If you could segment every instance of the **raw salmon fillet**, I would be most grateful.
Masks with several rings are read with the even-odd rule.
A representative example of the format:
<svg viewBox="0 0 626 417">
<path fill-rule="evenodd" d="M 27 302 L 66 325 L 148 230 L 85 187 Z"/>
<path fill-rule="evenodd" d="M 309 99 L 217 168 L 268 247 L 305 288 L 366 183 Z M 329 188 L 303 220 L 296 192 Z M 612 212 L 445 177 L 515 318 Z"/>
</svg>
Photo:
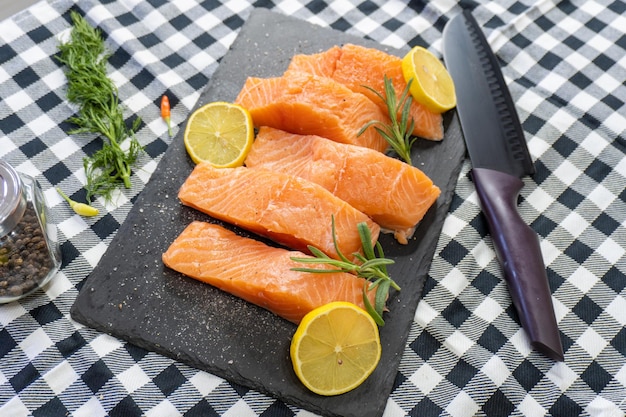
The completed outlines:
<svg viewBox="0 0 626 417">
<path fill-rule="evenodd" d="M 362 135 L 357 136 L 360 130 L 371 120 L 380 120 L 386 117 L 385 113 L 369 99 L 328 78 L 301 72 L 273 78 L 256 78 L 252 77 L 247 79 L 235 102 L 249 111 L 256 127 L 269 126 L 294 133 L 319 135 L 335 141 L 367 147 L 383 152 L 388 148 L 387 141 L 370 126 Z"/>
<path fill-rule="evenodd" d="M 352 274 L 339 272 L 320 274 L 292 271 L 294 267 L 305 267 L 324 268 L 323 265 L 306 265 L 291 260 L 291 257 L 307 257 L 304 253 L 269 246 L 256 240 L 240 236 L 218 225 L 196 221 L 190 224 L 175 240 L 161 257 L 165 265 L 187 276 L 214 286 L 220 289 L 266 309 L 294 323 L 299 323 L 304 315 L 313 309 L 333 301 L 348 301 L 363 307 L 363 289 L 366 281 Z M 373 291 L 370 297 L 373 305 Z"/>
<path fill-rule="evenodd" d="M 261 127 L 245 162 L 248 167 L 258 168 L 295 175 L 316 183 L 325 188 L 338 197 L 369 216 L 384 229 L 393 231 L 397 240 L 403 244 L 412 236 L 415 227 L 439 196 L 440 190 L 422 171 L 401 161 L 369 149 L 334 142 L 318 136 L 310 135 L 298 135 L 267 127 Z"/>
<path fill-rule="evenodd" d="M 179 198 L 183 204 L 197 209 L 213 217 L 238 226 L 271 239 L 290 248 L 304 252 L 308 252 L 307 245 L 312 245 L 332 257 L 338 258 L 333 242 L 332 219 L 334 217 L 339 250 L 348 257 L 361 250 L 362 246 L 357 226 L 358 223 L 365 222 L 371 230 L 373 243 L 378 239 L 380 227 L 367 216 L 354 208 L 319 185 L 301 178 L 281 173 L 243 167 L 233 168 L 215 168 L 208 163 L 201 163 L 196 166 L 179 191 Z"/>
<path fill-rule="evenodd" d="M 351 44 L 347 44 L 342 47 L 335 46 L 323 52 L 309 55 L 300 54 L 293 57 L 285 73 L 303 72 L 330 78 L 344 85 L 353 91 L 364 94 L 380 107 L 383 112 L 387 114 L 386 104 L 374 93 L 363 86 L 369 86 L 385 97 L 384 86 L 384 75 L 391 79 L 398 98 L 406 86 L 403 74 L 401 58 L 391 55 L 379 50 Z M 415 123 L 413 134 L 430 140 L 441 140 L 443 136 L 443 126 L 441 114 L 433 113 L 413 100 L 410 113 Z"/>
</svg>

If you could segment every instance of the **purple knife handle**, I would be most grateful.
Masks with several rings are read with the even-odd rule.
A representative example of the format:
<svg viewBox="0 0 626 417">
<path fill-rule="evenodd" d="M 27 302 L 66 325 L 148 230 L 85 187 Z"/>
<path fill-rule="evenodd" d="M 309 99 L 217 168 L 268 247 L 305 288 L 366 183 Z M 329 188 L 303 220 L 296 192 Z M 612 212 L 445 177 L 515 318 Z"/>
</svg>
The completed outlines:
<svg viewBox="0 0 626 417">
<path fill-rule="evenodd" d="M 473 180 L 481 202 L 483 212 L 486 216 L 498 258 L 503 268 L 511 297 L 520 318 L 522 326 L 526 331 L 533 347 L 540 352 L 557 361 L 563 361 L 564 357 L 562 345 L 556 320 L 548 281 L 537 234 L 522 220 L 517 209 L 517 199 L 524 182 L 515 176 L 490 169 L 474 168 L 472 172 Z"/>
</svg>

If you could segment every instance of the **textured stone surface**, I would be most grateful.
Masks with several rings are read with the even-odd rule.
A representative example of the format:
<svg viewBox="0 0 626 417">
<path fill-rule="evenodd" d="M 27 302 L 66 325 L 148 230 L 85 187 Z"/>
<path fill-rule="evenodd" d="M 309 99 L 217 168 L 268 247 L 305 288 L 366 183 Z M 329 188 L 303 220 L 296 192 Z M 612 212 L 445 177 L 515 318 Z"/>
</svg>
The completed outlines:
<svg viewBox="0 0 626 417">
<path fill-rule="evenodd" d="M 388 269 L 402 288 L 401 293 L 391 293 L 385 327 L 380 328 L 383 350 L 381 362 L 371 377 L 359 388 L 342 396 L 325 398 L 311 393 L 300 384 L 292 370 L 288 350 L 295 326 L 273 314 L 202 283 L 192 280 L 164 267 L 160 256 L 189 222 L 195 219 L 216 222 L 203 214 L 181 205 L 176 193 L 193 167 L 182 142 L 183 125 L 100 262 L 85 283 L 72 309 L 72 317 L 82 323 L 150 350 L 161 353 L 234 382 L 263 392 L 317 413 L 326 415 L 370 417 L 382 415 L 404 350 L 408 332 L 449 206 L 465 152 L 464 144 L 456 118 L 450 114 L 445 116 L 446 136 L 442 142 L 419 141 L 414 151 L 414 165 L 425 171 L 442 190 L 440 198 L 420 224 L 413 239 L 405 246 L 397 244 L 389 234 L 380 237 L 386 255 L 397 262 Z M 344 33 L 316 26 L 262 9 L 253 12 L 207 86 L 196 106 L 218 100 L 234 101 L 247 76 L 280 76 L 293 54 L 319 52 L 333 45 L 351 42 L 379 48 L 398 55 L 402 53 Z"/>
</svg>

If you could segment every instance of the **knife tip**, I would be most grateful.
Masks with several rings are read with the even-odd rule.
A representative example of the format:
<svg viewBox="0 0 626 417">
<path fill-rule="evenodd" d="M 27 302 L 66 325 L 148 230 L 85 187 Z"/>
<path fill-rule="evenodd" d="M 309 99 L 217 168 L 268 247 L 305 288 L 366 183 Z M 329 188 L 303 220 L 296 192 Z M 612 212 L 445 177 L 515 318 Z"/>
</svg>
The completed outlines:
<svg viewBox="0 0 626 417">
<path fill-rule="evenodd" d="M 564 362 L 564 354 L 561 346 L 553 347 L 549 346 L 546 344 L 536 341 L 531 343 L 534 348 L 539 352 L 551 359 L 558 362 Z"/>
</svg>

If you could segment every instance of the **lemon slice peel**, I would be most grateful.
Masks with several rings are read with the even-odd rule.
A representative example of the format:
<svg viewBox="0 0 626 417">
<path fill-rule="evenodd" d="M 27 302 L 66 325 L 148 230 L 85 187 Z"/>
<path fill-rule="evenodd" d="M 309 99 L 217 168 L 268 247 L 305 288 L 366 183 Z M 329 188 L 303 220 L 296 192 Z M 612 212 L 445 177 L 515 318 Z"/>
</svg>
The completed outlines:
<svg viewBox="0 0 626 417">
<path fill-rule="evenodd" d="M 449 73 L 443 64 L 436 56 L 426 49 L 420 46 L 415 46 L 402 58 L 402 71 L 406 82 L 410 84 L 410 93 L 415 101 L 421 104 L 429 110 L 435 113 L 442 113 L 456 107 L 456 94 L 453 80 Z"/>
<path fill-rule="evenodd" d="M 337 301 L 319 307 L 305 315 L 294 335 L 290 348 L 290 354 L 296 375 L 308 389 L 320 395 L 327 396 L 339 395 L 355 389 L 363 383 L 376 368 L 380 360 L 382 350 L 377 324 L 365 310 L 349 302 Z"/>
<path fill-rule="evenodd" d="M 188 119 L 184 134 L 184 142 L 187 152 L 194 163 L 208 162 L 218 168 L 242 166 L 254 140 L 254 127 L 252 118 L 249 111 L 237 104 L 220 101 L 207 103 L 195 110 Z"/>
</svg>

